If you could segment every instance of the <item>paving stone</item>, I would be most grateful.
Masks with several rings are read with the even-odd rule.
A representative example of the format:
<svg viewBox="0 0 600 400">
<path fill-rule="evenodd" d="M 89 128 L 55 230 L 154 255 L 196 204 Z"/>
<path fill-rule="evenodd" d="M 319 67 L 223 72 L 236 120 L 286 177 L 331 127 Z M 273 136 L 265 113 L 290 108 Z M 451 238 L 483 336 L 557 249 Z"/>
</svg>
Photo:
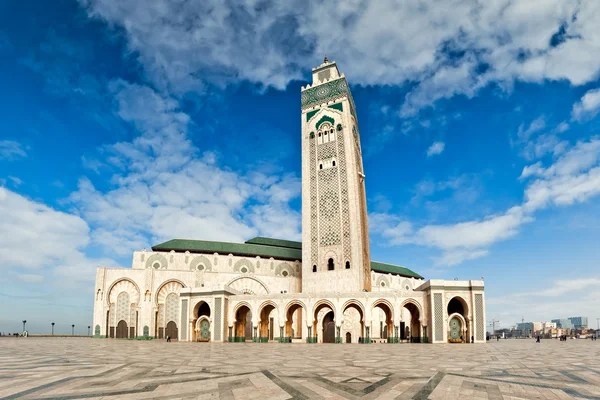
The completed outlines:
<svg viewBox="0 0 600 400">
<path fill-rule="evenodd" d="M 244 344 L 114 340 L 110 339 L 0 338 L 0 398 L 5 399 L 260 399 L 488 399 L 583 399 L 600 400 L 600 363 L 600 344 L 584 340 L 564 342 L 547 340 L 537 345 L 528 340 L 506 340 L 475 345 L 451 344 L 446 345 L 408 344 L 393 344 L 376 346 L 353 344 Z"/>
</svg>

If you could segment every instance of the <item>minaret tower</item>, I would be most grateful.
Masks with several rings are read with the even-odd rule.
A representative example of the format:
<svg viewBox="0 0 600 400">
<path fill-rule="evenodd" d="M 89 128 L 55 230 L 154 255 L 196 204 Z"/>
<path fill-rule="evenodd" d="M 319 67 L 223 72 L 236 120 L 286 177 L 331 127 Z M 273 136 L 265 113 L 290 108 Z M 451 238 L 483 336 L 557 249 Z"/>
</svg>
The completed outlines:
<svg viewBox="0 0 600 400">
<path fill-rule="evenodd" d="M 335 62 L 329 62 L 326 57 L 323 63 L 312 70 L 312 83 L 302 88 L 301 100 L 302 108 L 302 287 L 303 293 L 328 292 L 357 292 L 371 290 L 370 256 L 364 176 L 358 125 L 354 102 L 344 74 L 340 74 Z"/>
</svg>

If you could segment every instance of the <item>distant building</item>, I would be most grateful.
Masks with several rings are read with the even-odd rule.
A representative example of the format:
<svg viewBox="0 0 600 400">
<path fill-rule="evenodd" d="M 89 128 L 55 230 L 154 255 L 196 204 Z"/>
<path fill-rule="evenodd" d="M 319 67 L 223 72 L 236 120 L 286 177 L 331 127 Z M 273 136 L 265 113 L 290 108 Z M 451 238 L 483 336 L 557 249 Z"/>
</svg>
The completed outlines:
<svg viewBox="0 0 600 400">
<path fill-rule="evenodd" d="M 581 317 L 569 317 L 568 319 L 571 323 L 575 329 L 586 328 L 588 327 L 588 319 L 587 317 L 583 317 L 579 316 Z"/>
<path fill-rule="evenodd" d="M 572 322 L 568 319 L 554 319 L 550 322 L 556 323 L 557 327 L 557 328 L 568 329 L 573 329 L 574 327 Z"/>
<path fill-rule="evenodd" d="M 543 323 L 539 322 L 525 322 L 521 323 L 518 323 L 516 329 L 521 332 L 521 336 L 533 336 L 539 332 L 543 330 Z"/>
</svg>

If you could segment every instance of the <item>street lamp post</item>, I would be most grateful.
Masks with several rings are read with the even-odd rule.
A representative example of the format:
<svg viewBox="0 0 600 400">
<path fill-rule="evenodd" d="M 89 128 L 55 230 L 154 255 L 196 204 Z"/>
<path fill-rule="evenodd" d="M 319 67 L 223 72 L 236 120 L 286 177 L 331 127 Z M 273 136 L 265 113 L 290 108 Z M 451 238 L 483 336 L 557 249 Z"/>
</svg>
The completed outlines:
<svg viewBox="0 0 600 400">
<path fill-rule="evenodd" d="M 92 327 L 88 326 L 88 336 L 90 336 L 90 328 Z"/>
<path fill-rule="evenodd" d="M 26 329 L 26 322 L 28 321 L 24 320 L 22 321 L 23 323 L 23 333 Z"/>
<path fill-rule="evenodd" d="M 74 326 L 75 326 L 73 323 L 72 328 L 72 337 L 74 334 Z"/>
<path fill-rule="evenodd" d="M 53 322 L 51 323 L 52 331 L 52 335 L 54 335 L 54 327 L 55 323 Z"/>
</svg>

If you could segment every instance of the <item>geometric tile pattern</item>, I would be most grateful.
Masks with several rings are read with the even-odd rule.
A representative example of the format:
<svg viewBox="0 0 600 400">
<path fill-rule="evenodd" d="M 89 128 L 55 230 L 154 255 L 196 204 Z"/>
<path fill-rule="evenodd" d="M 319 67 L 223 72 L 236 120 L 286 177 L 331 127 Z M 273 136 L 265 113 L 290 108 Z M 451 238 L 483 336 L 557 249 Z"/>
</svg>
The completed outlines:
<svg viewBox="0 0 600 400">
<path fill-rule="evenodd" d="M 204 343 L 75 338 L 7 338 L 0 338 L 0 399 L 297 399 L 504 399 L 600 399 L 600 366 L 597 361 L 600 350 L 600 344 L 586 340 L 571 340 L 564 342 L 545 340 L 538 344 L 531 340 L 510 340 L 492 341 L 487 344 L 372 344 L 368 345 L 352 344 Z"/>
<path fill-rule="evenodd" d="M 221 331 L 221 314 L 222 314 L 221 310 L 221 306 L 222 298 L 220 297 L 216 297 L 215 300 L 215 308 L 214 313 L 215 317 L 214 321 L 215 325 L 214 330 L 215 328 L 215 340 L 222 340 Z"/>
<path fill-rule="evenodd" d="M 483 294 L 475 294 L 475 304 L 476 320 L 477 328 L 476 332 L 477 336 L 477 340 L 484 340 L 485 330 L 485 325 L 483 319 Z"/>
<path fill-rule="evenodd" d="M 443 320 L 443 314 L 442 293 L 434 293 L 434 313 L 435 335 L 435 341 L 443 341 L 443 331 L 444 327 Z"/>
</svg>

